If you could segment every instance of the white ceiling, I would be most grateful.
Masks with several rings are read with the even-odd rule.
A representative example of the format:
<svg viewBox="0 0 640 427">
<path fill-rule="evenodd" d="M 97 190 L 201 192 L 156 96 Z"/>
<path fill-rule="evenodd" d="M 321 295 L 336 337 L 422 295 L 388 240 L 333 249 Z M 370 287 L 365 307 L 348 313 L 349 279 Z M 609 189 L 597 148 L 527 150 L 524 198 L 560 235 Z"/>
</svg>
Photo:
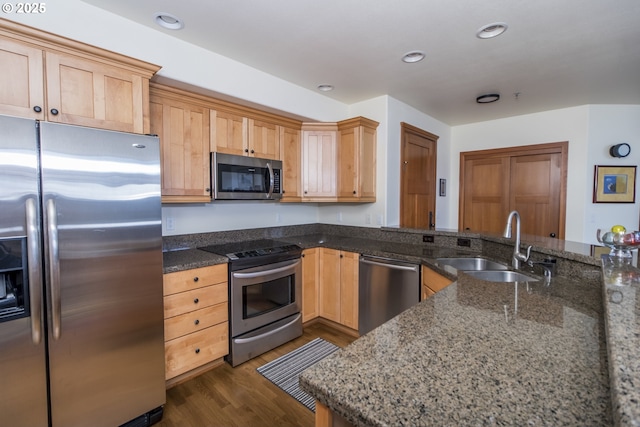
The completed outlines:
<svg viewBox="0 0 640 427">
<path fill-rule="evenodd" d="M 585 104 L 640 104 L 640 0 L 418 0 L 180 0 L 83 0 L 86 2 L 218 53 L 313 91 L 320 84 L 332 84 L 336 89 L 323 95 L 350 104 L 386 94 L 450 125 L 456 125 Z M 156 12 L 168 12 L 181 18 L 185 24 L 183 30 L 173 31 L 159 28 L 152 19 Z M 481 26 L 499 21 L 508 23 L 508 30 L 501 36 L 486 40 L 476 38 L 475 33 Z M 413 50 L 424 50 L 427 59 L 415 64 L 401 63 L 402 54 Z M 494 92 L 501 94 L 500 102 L 478 106 L 474 99 L 479 95 Z"/>
</svg>

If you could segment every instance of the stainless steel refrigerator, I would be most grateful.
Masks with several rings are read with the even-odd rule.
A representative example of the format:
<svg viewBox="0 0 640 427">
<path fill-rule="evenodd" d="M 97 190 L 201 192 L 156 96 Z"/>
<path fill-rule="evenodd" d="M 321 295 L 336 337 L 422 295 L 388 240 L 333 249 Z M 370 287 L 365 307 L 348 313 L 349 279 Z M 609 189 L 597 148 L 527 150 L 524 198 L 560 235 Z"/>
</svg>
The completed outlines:
<svg viewBox="0 0 640 427">
<path fill-rule="evenodd" d="M 0 426 L 49 426 L 57 427 L 90 426 L 149 425 L 162 416 L 162 407 L 165 403 L 159 143 L 157 138 L 9 117 L 0 115 Z"/>
</svg>

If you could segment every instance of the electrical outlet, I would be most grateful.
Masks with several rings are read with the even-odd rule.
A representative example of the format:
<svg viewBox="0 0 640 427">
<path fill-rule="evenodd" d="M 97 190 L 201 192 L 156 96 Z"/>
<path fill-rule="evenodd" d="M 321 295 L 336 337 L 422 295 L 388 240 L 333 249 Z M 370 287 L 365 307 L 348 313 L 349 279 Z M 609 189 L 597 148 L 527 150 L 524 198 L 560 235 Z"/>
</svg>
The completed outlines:
<svg viewBox="0 0 640 427">
<path fill-rule="evenodd" d="M 382 214 L 379 214 L 377 217 L 377 225 L 383 225 L 384 218 Z"/>
<path fill-rule="evenodd" d="M 175 222 L 173 217 L 168 216 L 167 218 L 166 216 L 166 230 L 169 231 L 174 231 L 175 229 Z"/>
<path fill-rule="evenodd" d="M 432 235 L 423 235 L 423 242 L 428 243 L 434 243 L 434 236 Z"/>
<path fill-rule="evenodd" d="M 457 245 L 463 247 L 470 247 L 471 245 L 470 239 L 460 238 L 458 238 L 457 241 Z"/>
<path fill-rule="evenodd" d="M 371 224 L 372 220 L 372 215 L 370 214 L 366 214 L 365 217 L 365 224 Z"/>
<path fill-rule="evenodd" d="M 338 212 L 336 216 L 338 222 L 342 222 L 343 221 L 343 217 L 342 212 Z"/>
</svg>

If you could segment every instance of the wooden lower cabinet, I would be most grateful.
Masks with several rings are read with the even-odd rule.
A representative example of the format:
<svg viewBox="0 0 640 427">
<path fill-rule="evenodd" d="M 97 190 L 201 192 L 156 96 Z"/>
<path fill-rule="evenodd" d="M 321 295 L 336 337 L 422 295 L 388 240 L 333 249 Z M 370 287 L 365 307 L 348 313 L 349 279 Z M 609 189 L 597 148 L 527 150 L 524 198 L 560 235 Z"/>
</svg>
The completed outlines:
<svg viewBox="0 0 640 427">
<path fill-rule="evenodd" d="M 165 376 L 168 385 L 187 378 L 199 373 L 198 368 L 222 359 L 229 352 L 228 337 L 228 289 L 227 264 L 213 266 L 165 274 L 164 278 L 165 368 Z"/>
<path fill-rule="evenodd" d="M 319 268 L 320 281 L 319 294 L 319 316 L 335 322 L 354 330 L 358 330 L 358 272 L 359 254 L 355 253 L 320 247 Z"/>
<path fill-rule="evenodd" d="M 421 299 L 423 300 L 433 295 L 447 286 L 453 282 L 446 277 L 441 275 L 428 267 L 422 266 L 422 284 L 421 288 L 422 292 L 422 296 Z"/>
<path fill-rule="evenodd" d="M 319 316 L 319 258 L 320 248 L 303 249 L 302 256 L 302 321 L 307 322 L 316 318 Z"/>
</svg>

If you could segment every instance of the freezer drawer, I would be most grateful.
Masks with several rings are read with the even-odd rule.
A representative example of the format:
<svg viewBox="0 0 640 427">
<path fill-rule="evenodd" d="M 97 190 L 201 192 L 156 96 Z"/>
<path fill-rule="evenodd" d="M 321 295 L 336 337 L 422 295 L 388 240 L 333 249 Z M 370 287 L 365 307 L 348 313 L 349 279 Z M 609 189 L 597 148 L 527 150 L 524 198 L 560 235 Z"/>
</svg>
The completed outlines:
<svg viewBox="0 0 640 427">
<path fill-rule="evenodd" d="M 420 294 L 420 269 L 418 265 L 391 259 L 367 256 L 361 256 L 359 264 L 359 334 L 363 335 L 391 319 L 403 311 L 418 303 Z"/>
</svg>

